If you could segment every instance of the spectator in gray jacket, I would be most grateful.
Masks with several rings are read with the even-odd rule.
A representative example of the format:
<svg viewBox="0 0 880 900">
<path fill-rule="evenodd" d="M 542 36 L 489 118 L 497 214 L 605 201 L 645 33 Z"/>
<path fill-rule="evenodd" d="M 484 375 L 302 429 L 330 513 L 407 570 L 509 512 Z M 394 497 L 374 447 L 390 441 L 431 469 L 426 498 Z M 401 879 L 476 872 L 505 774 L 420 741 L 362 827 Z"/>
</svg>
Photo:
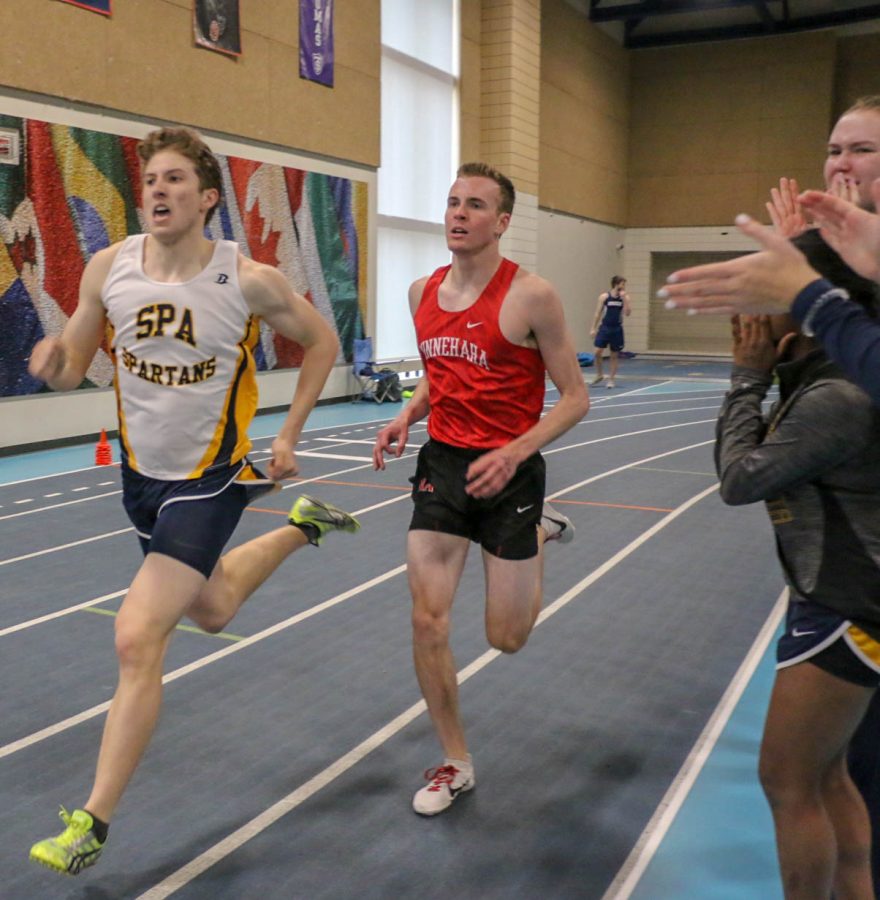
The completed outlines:
<svg viewBox="0 0 880 900">
<path fill-rule="evenodd" d="M 777 671 L 762 743 L 759 775 L 773 814 L 783 886 L 787 898 L 873 897 L 870 863 L 870 830 L 865 804 L 847 772 L 846 749 L 880 681 L 880 415 L 864 392 L 847 381 L 811 339 L 799 332 L 789 315 L 735 319 L 732 385 L 721 409 L 717 427 L 716 462 L 724 501 L 733 505 L 765 500 L 775 532 L 779 557 L 790 592 L 786 627 L 777 647 Z M 763 416 L 762 405 L 776 371 L 781 395 L 767 417 Z"/>
</svg>

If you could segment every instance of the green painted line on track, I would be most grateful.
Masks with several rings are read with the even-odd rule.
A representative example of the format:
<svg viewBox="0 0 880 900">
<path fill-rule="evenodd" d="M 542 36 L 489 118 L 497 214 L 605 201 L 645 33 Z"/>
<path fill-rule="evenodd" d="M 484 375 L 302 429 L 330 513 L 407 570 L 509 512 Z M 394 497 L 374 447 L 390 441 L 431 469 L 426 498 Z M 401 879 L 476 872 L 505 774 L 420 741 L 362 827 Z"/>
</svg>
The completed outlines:
<svg viewBox="0 0 880 900">
<path fill-rule="evenodd" d="M 235 642 L 244 640 L 244 637 L 225 632 L 221 632 L 212 634 L 194 626 L 178 624 L 176 630 L 186 631 L 208 637 L 224 639 Z M 114 617 L 118 615 L 117 611 L 92 607 L 84 607 L 81 611 Z"/>
</svg>

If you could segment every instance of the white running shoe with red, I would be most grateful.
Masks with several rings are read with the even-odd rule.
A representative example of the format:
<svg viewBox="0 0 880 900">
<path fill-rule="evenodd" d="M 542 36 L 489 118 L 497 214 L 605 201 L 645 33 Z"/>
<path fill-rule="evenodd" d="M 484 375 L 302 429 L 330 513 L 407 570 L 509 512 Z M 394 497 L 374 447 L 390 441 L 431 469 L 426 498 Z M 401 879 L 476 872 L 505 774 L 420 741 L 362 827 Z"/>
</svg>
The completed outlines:
<svg viewBox="0 0 880 900">
<path fill-rule="evenodd" d="M 472 790 L 475 786 L 473 765 L 463 760 L 446 759 L 443 766 L 427 770 L 423 775 L 429 783 L 414 794 L 413 801 L 413 808 L 416 813 L 425 816 L 435 815 L 447 809 L 460 794 Z"/>
</svg>

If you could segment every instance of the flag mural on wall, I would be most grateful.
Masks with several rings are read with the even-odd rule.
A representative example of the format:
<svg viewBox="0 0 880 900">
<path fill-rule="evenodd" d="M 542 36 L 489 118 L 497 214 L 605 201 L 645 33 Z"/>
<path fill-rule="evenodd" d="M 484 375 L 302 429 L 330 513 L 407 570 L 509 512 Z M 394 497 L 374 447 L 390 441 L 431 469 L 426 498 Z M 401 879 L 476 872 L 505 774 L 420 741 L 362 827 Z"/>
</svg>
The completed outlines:
<svg viewBox="0 0 880 900">
<path fill-rule="evenodd" d="M 34 343 L 46 335 L 58 335 L 76 306 L 79 281 L 86 262 L 98 250 L 144 229 L 139 210 L 140 180 L 135 139 L 32 120 L 0 115 L 0 129 L 19 130 L 20 162 L 0 167 L 0 396 L 32 394 L 44 387 L 27 373 L 27 361 Z M 218 154 L 224 183 L 224 202 L 207 229 L 208 237 L 236 240 L 246 256 L 281 269 L 296 290 L 310 300 L 339 335 L 343 356 L 350 360 L 354 338 L 362 337 L 366 303 L 364 267 L 367 185 L 360 182 Z M 303 348 L 277 335 L 263 322 L 256 361 L 260 370 L 300 366 Z M 113 365 L 106 345 L 99 350 L 87 374 L 86 387 L 112 384 Z"/>
</svg>

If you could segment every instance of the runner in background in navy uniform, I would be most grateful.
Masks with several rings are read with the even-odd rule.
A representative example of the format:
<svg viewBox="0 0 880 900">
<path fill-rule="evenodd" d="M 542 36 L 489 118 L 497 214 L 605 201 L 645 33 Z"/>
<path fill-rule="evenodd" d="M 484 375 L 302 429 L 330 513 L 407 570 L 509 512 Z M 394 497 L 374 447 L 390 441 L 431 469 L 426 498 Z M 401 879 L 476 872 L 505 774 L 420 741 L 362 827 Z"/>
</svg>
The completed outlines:
<svg viewBox="0 0 880 900">
<path fill-rule="evenodd" d="M 307 299 L 294 292 L 280 271 L 244 257 L 235 242 L 207 240 L 204 227 L 221 200 L 222 178 L 219 163 L 198 134 L 186 128 L 164 128 L 150 133 L 137 147 L 142 164 L 142 207 L 149 234 L 130 237 L 96 253 L 84 268 L 77 307 L 60 337 L 48 337 L 34 346 L 29 371 L 57 391 L 78 387 L 107 329 L 114 358 L 122 464 L 123 502 L 145 554 L 115 621 L 115 639 L 120 675 L 104 728 L 93 788 L 82 808 L 61 812 L 64 832 L 33 844 L 30 858 L 61 873 L 75 874 L 99 860 L 111 817 L 150 740 L 159 715 L 164 655 L 176 626 L 185 615 L 210 632 L 220 632 L 247 599 L 291 553 L 334 530 L 355 531 L 358 523 L 349 515 L 305 496 L 296 499 L 287 524 L 222 553 L 245 507 L 256 496 L 276 487 L 272 482 L 293 476 L 299 471 L 294 452 L 300 433 L 338 355 L 336 334 Z M 248 427 L 258 406 L 253 350 L 259 337 L 259 319 L 306 349 L 293 400 L 271 448 L 267 480 L 248 463 Z"/>
<path fill-rule="evenodd" d="M 625 290 L 626 279 L 616 275 L 611 278 L 611 290 L 600 295 L 590 334 L 594 336 L 596 376 L 591 384 L 597 385 L 603 381 L 603 349 L 608 346 L 610 354 L 610 373 L 607 388 L 614 388 L 620 351 L 624 348 L 624 334 L 622 318 L 630 315 L 631 308 L 628 296 Z"/>
<path fill-rule="evenodd" d="M 406 446 L 409 427 L 428 415 L 429 441 L 422 447 L 413 481 L 414 511 L 407 542 L 408 575 L 413 599 L 413 633 L 415 670 L 445 757 L 443 765 L 426 773 L 428 784 L 415 794 L 412 805 L 418 814 L 433 815 L 447 809 L 458 795 L 475 787 L 474 771 L 459 713 L 456 667 L 449 644 L 450 612 L 471 541 L 481 544 L 486 584 L 486 632 L 490 645 L 510 654 L 524 646 L 542 606 L 543 545 L 546 540 L 569 541 L 574 530 L 569 520 L 544 503 L 544 462 L 538 450 L 568 430 L 588 412 L 589 401 L 559 297 L 552 285 L 501 256 L 498 242 L 508 227 L 515 199 L 511 181 L 484 163 L 462 165 L 449 194 L 444 226 L 453 263 L 413 283 L 408 295 L 425 374 L 402 413 L 377 434 L 373 465 L 382 470 L 385 452 L 400 457 Z M 545 369 L 560 392 L 559 401 L 543 416 Z"/>
</svg>

